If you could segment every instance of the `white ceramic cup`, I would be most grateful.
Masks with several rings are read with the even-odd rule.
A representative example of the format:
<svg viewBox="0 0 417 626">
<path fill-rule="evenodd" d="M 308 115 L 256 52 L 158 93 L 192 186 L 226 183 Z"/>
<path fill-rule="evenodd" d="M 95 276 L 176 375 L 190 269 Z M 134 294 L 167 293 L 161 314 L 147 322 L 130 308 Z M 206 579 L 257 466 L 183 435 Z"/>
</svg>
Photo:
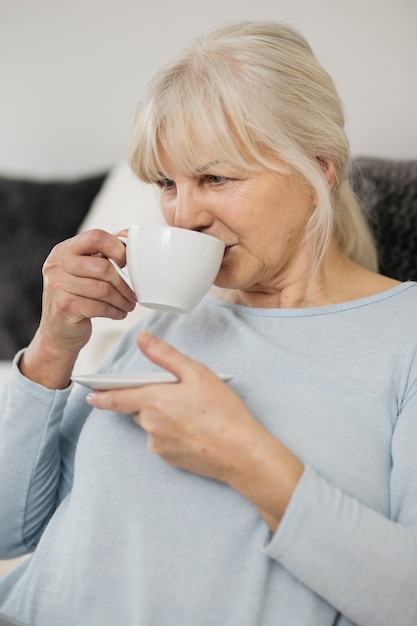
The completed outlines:
<svg viewBox="0 0 417 626">
<path fill-rule="evenodd" d="M 119 237 L 126 244 L 127 274 L 111 259 L 110 260 L 118 272 L 134 290 L 140 304 L 145 307 L 178 313 L 189 313 L 210 289 L 220 268 L 225 248 L 224 242 L 212 236 L 186 229 L 160 225 L 134 225 L 129 228 L 127 238 Z"/>
</svg>

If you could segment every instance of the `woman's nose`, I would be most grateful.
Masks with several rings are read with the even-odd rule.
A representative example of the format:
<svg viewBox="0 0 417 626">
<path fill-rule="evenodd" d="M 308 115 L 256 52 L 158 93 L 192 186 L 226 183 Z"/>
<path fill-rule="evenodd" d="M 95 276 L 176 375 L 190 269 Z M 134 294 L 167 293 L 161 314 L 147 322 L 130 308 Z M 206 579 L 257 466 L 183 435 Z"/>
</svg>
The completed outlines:
<svg viewBox="0 0 417 626">
<path fill-rule="evenodd" d="M 203 230 L 209 227 L 212 222 L 212 218 L 205 203 L 201 193 L 189 188 L 178 188 L 175 200 L 174 217 L 174 226 L 195 230 Z"/>
</svg>

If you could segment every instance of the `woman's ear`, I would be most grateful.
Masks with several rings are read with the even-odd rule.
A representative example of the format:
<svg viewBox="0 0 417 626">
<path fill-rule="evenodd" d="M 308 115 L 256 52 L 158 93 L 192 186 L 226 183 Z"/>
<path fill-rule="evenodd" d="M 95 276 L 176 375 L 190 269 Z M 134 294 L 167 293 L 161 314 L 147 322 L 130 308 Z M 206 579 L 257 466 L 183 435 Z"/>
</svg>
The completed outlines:
<svg viewBox="0 0 417 626">
<path fill-rule="evenodd" d="M 331 190 L 333 186 L 336 178 L 336 172 L 335 167 L 334 160 L 328 157 L 317 156 L 316 158 L 327 180 L 328 185 Z"/>
</svg>

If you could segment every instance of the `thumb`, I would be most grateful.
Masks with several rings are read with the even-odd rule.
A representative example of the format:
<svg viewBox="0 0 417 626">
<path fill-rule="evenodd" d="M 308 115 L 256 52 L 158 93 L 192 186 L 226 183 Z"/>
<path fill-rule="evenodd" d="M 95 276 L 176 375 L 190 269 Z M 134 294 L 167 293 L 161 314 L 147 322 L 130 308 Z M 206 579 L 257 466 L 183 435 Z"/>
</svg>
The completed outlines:
<svg viewBox="0 0 417 626">
<path fill-rule="evenodd" d="M 152 362 L 175 375 L 179 380 L 183 380 L 197 363 L 177 350 L 172 346 L 146 331 L 142 331 L 138 336 L 137 343 L 143 354 Z"/>
</svg>

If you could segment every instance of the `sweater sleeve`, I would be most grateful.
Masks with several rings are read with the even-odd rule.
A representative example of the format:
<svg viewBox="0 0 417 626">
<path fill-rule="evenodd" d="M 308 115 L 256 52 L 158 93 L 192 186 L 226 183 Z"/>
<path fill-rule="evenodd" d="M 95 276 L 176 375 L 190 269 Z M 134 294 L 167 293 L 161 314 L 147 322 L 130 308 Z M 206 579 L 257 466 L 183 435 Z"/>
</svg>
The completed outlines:
<svg viewBox="0 0 417 626">
<path fill-rule="evenodd" d="M 0 396 L 0 558 L 11 558 L 34 550 L 45 527 L 59 504 L 72 489 L 75 451 L 80 433 L 92 408 L 85 401 L 88 390 L 82 387 L 72 385 L 65 390 L 51 390 L 29 380 L 21 374 L 18 364 L 24 351 L 20 351 L 15 357 L 11 374 Z M 138 329 L 133 327 L 106 358 L 99 371 L 110 371 L 128 349 L 136 350 L 135 339 Z"/>
<path fill-rule="evenodd" d="M 297 578 L 355 623 L 364 626 L 392 626 L 396 624 L 415 626 L 417 622 L 417 458 L 415 450 L 417 438 L 417 381 L 405 395 L 393 434 L 391 447 L 392 463 L 390 486 L 390 519 L 366 506 L 331 483 L 312 468 L 307 465 L 278 530 L 265 547 L 266 553 L 277 560 Z"/>
<path fill-rule="evenodd" d="M 55 510 L 57 505 L 69 490 L 72 476 L 71 466 L 74 453 L 74 445 L 67 437 L 63 445 L 60 430 L 61 421 L 71 393 L 71 387 L 62 391 L 49 390 L 25 378 L 20 372 L 17 364 L 22 353 L 15 358 L 11 374 L 2 392 L 0 401 L 0 558 L 9 558 L 26 553 L 34 549 L 44 528 Z"/>
</svg>

